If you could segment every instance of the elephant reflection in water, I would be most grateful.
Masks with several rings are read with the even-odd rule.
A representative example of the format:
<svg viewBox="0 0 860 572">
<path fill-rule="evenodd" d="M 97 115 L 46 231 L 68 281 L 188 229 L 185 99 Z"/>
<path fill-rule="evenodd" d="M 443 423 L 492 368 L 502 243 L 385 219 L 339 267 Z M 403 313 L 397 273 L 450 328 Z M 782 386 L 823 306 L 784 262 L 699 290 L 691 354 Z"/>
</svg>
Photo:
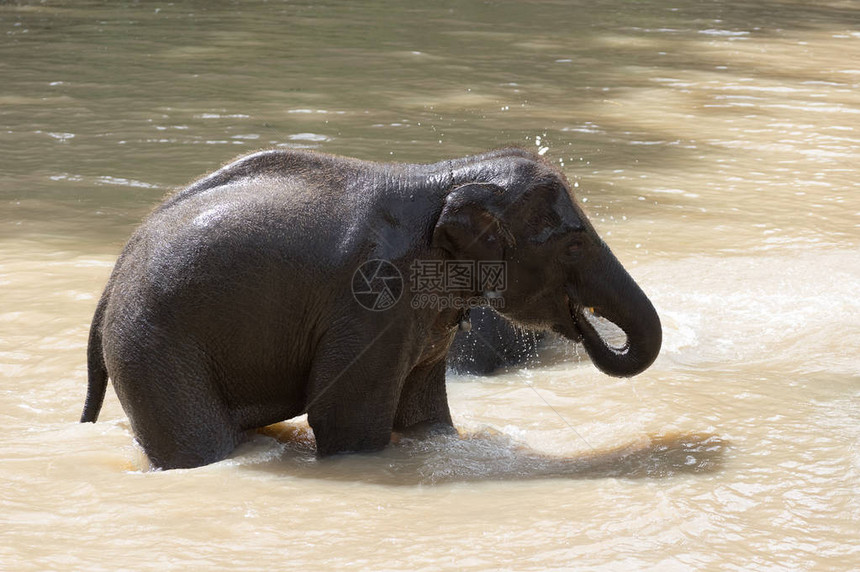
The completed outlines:
<svg viewBox="0 0 860 572">
<path fill-rule="evenodd" d="M 489 306 L 472 308 L 469 314 L 470 328 L 458 331 L 448 352 L 448 366 L 453 373 L 464 374 L 487 375 L 508 367 L 531 363 L 537 361 L 539 348 L 548 343 L 547 337 L 553 337 L 546 332 L 527 329 L 519 326 L 507 320 Z"/>
</svg>

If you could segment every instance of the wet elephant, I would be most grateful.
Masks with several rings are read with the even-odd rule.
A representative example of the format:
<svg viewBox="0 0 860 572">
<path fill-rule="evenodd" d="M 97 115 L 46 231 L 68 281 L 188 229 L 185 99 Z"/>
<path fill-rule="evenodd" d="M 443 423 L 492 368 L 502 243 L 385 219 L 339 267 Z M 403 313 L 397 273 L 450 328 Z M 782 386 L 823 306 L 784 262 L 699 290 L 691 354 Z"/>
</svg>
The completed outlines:
<svg viewBox="0 0 860 572">
<path fill-rule="evenodd" d="M 157 468 L 193 467 L 224 459 L 248 430 L 307 413 L 321 455 L 382 449 L 394 431 L 426 430 L 453 431 L 445 389 L 446 354 L 466 311 L 455 305 L 416 304 L 415 268 L 460 264 L 505 268 L 490 281 L 455 280 L 445 284 L 445 295 L 461 300 L 503 299 L 502 315 L 527 328 L 551 331 L 583 344 L 596 367 L 611 375 L 632 376 L 649 367 L 661 347 L 661 324 L 652 304 L 602 241 L 574 199 L 563 174 L 537 156 L 516 148 L 432 164 L 386 164 L 291 150 L 266 151 L 243 157 L 173 195 L 155 209 L 133 234 L 120 255 L 94 314 L 88 344 L 88 391 L 81 422 L 96 421 L 110 379 L 140 445 Z M 626 333 L 627 342 L 617 347 L 604 340 L 586 317 L 590 308 Z"/>
</svg>

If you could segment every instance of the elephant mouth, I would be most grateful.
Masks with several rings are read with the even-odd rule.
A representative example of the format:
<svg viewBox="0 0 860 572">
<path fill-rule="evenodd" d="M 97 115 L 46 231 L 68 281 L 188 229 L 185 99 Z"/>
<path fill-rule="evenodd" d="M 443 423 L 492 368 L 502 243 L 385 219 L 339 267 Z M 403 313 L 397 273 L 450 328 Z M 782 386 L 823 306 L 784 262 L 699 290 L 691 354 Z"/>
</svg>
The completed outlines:
<svg viewBox="0 0 860 572">
<path fill-rule="evenodd" d="M 575 342 L 583 342 L 588 352 L 590 344 L 585 341 L 598 341 L 603 348 L 616 356 L 621 357 L 626 355 L 630 349 L 629 339 L 623 329 L 610 320 L 602 316 L 598 308 L 594 307 L 588 307 L 577 304 L 568 299 L 568 305 L 572 326 L 572 335 L 566 336 Z"/>
<path fill-rule="evenodd" d="M 568 318 L 563 320 L 564 324 L 559 327 L 560 333 L 582 344 L 593 364 L 604 373 L 618 377 L 629 377 L 639 374 L 650 366 L 658 356 L 662 341 L 662 330 L 659 318 L 651 302 L 610 253 L 608 270 L 596 275 L 593 268 L 584 274 L 590 277 L 587 282 L 570 281 L 565 290 Z"/>
</svg>

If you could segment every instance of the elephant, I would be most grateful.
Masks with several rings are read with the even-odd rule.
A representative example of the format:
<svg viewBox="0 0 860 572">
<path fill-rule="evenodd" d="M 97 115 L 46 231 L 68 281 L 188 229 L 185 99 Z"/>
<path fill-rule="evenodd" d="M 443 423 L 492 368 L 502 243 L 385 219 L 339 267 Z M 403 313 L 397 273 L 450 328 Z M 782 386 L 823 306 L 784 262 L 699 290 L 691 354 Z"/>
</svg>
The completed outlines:
<svg viewBox="0 0 860 572">
<path fill-rule="evenodd" d="M 168 197 L 140 224 L 122 250 L 94 312 L 87 348 L 88 386 L 81 422 L 96 422 L 110 379 L 137 441 L 156 469 L 193 468 L 226 459 L 249 431 L 304 414 L 314 434 L 318 456 L 382 450 L 395 432 L 411 434 L 455 433 L 446 394 L 446 354 L 458 329 L 467 329 L 469 308 L 491 303 L 505 317 L 526 328 L 551 331 L 583 345 L 595 366 L 610 376 L 634 376 L 649 367 L 659 354 L 663 333 L 656 309 L 597 233 L 573 196 L 565 176 L 541 157 L 519 148 L 511 148 L 428 164 L 379 163 L 307 151 L 276 149 L 246 155 Z M 604 340 L 589 320 L 590 312 L 605 317 L 627 334 L 621 346 Z"/>
</svg>

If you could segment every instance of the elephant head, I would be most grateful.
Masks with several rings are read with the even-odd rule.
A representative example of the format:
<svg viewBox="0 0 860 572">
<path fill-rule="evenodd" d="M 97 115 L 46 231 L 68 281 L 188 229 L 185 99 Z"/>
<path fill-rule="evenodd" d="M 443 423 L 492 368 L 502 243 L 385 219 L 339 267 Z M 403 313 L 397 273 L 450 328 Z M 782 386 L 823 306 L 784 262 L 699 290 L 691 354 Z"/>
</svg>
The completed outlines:
<svg viewBox="0 0 860 572">
<path fill-rule="evenodd" d="M 573 200 L 570 187 L 562 174 L 539 158 L 521 151 L 495 155 L 474 164 L 460 166 L 433 232 L 432 244 L 453 260 L 504 261 L 507 281 L 504 292 L 477 292 L 489 297 L 501 297 L 497 311 L 523 326 L 536 329 L 549 329 L 573 341 L 582 343 L 594 364 L 606 374 L 626 377 L 641 373 L 654 362 L 661 348 L 662 332 L 660 320 L 651 302 L 598 235 L 580 207 Z M 624 332 L 627 340 L 615 346 L 592 325 L 591 314 L 604 318 Z"/>
</svg>

